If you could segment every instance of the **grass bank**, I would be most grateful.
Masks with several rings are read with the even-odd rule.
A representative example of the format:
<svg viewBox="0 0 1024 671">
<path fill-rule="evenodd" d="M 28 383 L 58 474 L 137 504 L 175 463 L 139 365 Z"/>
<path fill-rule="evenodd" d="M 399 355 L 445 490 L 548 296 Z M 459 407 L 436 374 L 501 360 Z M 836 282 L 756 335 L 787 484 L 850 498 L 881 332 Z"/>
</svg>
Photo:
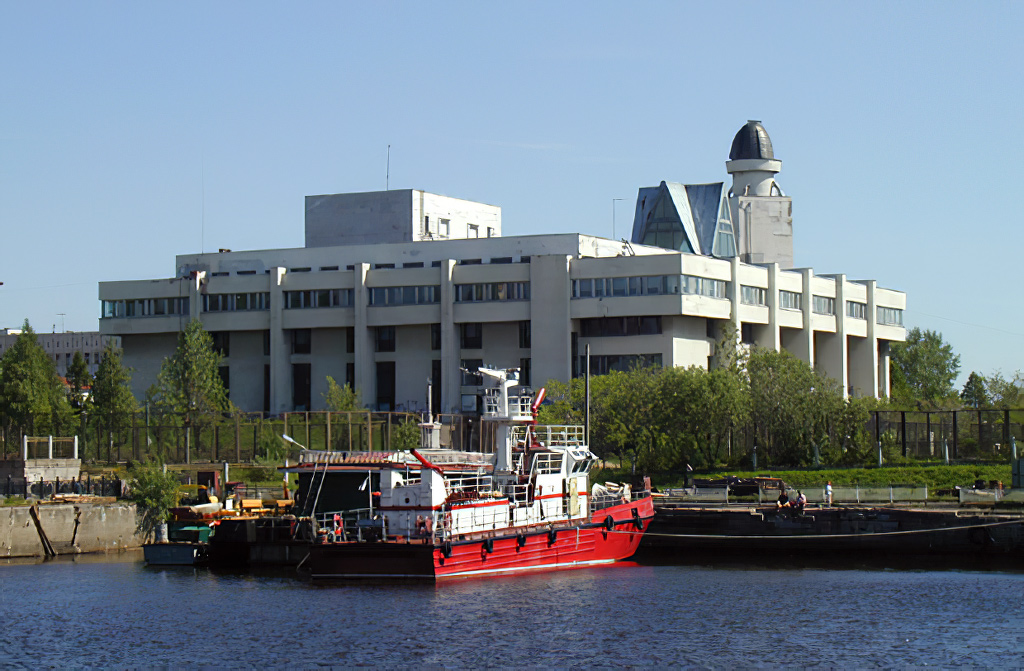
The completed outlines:
<svg viewBox="0 0 1024 671">
<path fill-rule="evenodd" d="M 956 486 L 971 486 L 976 480 L 1001 481 L 1005 487 L 1009 487 L 1011 479 L 1011 465 L 1003 464 L 935 465 L 902 465 L 889 467 L 857 468 L 824 468 L 809 470 L 762 470 L 754 471 L 722 470 L 706 471 L 692 474 L 696 478 L 715 479 L 731 475 L 743 478 L 766 476 L 780 478 L 793 487 L 806 488 L 822 486 L 829 480 L 836 486 L 850 486 L 925 485 L 933 492 L 951 489 Z M 606 469 L 597 469 L 592 476 L 593 482 L 630 480 L 629 469 Z M 659 488 L 680 487 L 684 485 L 684 476 L 679 473 L 652 475 L 652 483 Z"/>
</svg>

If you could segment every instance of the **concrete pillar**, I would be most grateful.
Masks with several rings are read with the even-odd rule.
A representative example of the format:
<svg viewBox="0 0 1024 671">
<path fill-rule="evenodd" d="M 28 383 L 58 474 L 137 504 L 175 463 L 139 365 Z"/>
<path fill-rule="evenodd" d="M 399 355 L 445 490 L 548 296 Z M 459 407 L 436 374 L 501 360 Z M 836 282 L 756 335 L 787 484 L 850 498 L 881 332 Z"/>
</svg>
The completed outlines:
<svg viewBox="0 0 1024 671">
<path fill-rule="evenodd" d="M 442 375 L 441 386 L 441 407 L 433 411 L 444 413 L 460 411 L 461 400 L 460 343 L 459 325 L 454 322 L 455 291 L 453 278 L 456 262 L 452 259 L 446 259 L 441 262 L 440 271 L 440 314 Z"/>
<path fill-rule="evenodd" d="M 820 370 L 837 381 L 841 384 L 844 399 L 848 396 L 849 379 L 847 367 L 846 317 L 845 302 L 845 275 L 832 275 L 835 285 L 834 308 L 835 333 L 821 332 L 818 339 L 819 345 L 816 349 L 816 357 Z"/>
<path fill-rule="evenodd" d="M 354 265 L 354 291 L 353 295 L 354 325 L 353 335 L 354 341 L 354 355 L 355 388 L 360 394 L 362 404 L 366 407 L 375 407 L 377 395 L 376 390 L 374 329 L 368 325 L 369 290 L 366 285 L 367 276 L 370 266 L 367 262 Z"/>
<path fill-rule="evenodd" d="M 729 284 L 729 290 L 728 295 L 731 305 L 730 320 L 735 331 L 737 338 L 741 338 L 741 322 L 740 318 L 741 290 L 741 284 L 739 276 L 739 271 L 740 261 L 739 257 L 731 257 L 730 262 L 731 280 Z"/>
<path fill-rule="evenodd" d="M 849 357 L 849 384 L 854 387 L 855 394 L 860 395 L 877 397 L 879 393 L 879 359 L 878 344 L 875 335 L 875 324 L 876 316 L 874 292 L 876 283 L 869 280 L 866 284 L 866 337 L 848 337 Z"/>
<path fill-rule="evenodd" d="M 571 285 L 569 277 L 570 257 L 562 255 L 543 255 L 532 257 L 530 266 L 531 298 L 530 302 L 532 375 L 535 380 L 542 381 L 553 379 L 568 381 L 572 373 L 571 352 L 572 321 L 571 317 Z"/>
<path fill-rule="evenodd" d="M 286 278 L 286 269 L 282 267 L 271 268 L 269 288 L 270 300 L 270 366 L 270 409 L 273 414 L 279 414 L 291 410 L 291 393 L 290 344 L 288 334 L 283 328 L 284 286 Z"/>
<path fill-rule="evenodd" d="M 878 283 L 874 280 L 868 280 L 866 284 L 867 306 L 867 353 L 870 358 L 864 360 L 863 365 L 868 367 L 872 376 L 871 381 L 870 392 L 866 388 L 865 393 L 870 393 L 877 397 L 889 397 L 889 383 L 888 348 L 886 347 L 883 355 L 879 350 L 879 344 L 876 333 L 877 315 L 876 290 Z"/>
<path fill-rule="evenodd" d="M 780 270 L 779 263 L 772 263 L 767 266 L 768 273 L 767 302 L 769 311 L 768 332 L 768 337 L 763 346 L 774 349 L 776 352 L 781 351 L 781 342 L 780 327 L 778 318 L 780 306 L 779 303 L 779 294 L 778 281 Z"/>
</svg>

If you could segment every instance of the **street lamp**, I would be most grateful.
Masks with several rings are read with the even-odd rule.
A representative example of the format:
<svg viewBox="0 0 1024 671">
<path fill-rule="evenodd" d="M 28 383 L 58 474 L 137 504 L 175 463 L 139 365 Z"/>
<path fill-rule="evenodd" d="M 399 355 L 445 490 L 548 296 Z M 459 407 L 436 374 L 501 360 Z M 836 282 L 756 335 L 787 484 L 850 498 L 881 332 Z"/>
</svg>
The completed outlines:
<svg viewBox="0 0 1024 671">
<path fill-rule="evenodd" d="M 307 448 L 303 445 L 286 434 L 282 434 L 281 437 L 287 442 L 295 445 L 304 450 Z"/>
<path fill-rule="evenodd" d="M 613 198 L 612 201 L 612 239 L 614 240 L 616 239 L 615 226 L 615 202 L 625 200 L 621 198 Z"/>
</svg>

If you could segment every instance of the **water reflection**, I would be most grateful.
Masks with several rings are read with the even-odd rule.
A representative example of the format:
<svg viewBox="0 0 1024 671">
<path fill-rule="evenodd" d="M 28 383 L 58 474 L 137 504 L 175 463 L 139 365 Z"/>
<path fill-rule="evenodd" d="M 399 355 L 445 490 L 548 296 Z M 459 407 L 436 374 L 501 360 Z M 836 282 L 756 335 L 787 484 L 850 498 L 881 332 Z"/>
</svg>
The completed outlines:
<svg viewBox="0 0 1024 671">
<path fill-rule="evenodd" d="M 623 565 L 586 570 L 425 585 L 357 585 L 317 588 L 288 571 L 248 574 L 148 567 L 124 553 L 0 566 L 0 622 L 17 624 L 0 637 L 0 655 L 36 669 L 40 666 L 311 666 L 315 665 L 430 666 L 729 666 L 1024 665 L 1020 633 L 1024 621 L 1017 605 L 1024 599 L 1024 577 L 1018 572 L 943 571 L 801 565 Z"/>
</svg>

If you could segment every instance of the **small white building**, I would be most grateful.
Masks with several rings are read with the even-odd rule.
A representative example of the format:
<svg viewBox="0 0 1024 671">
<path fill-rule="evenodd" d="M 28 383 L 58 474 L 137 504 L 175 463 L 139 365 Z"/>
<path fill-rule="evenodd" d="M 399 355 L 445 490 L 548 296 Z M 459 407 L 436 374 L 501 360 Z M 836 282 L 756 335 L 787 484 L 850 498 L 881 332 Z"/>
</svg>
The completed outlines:
<svg viewBox="0 0 1024 671">
<path fill-rule="evenodd" d="M 480 381 L 461 370 L 483 365 L 521 368 L 525 385 L 580 375 L 585 345 L 590 345 L 592 372 L 601 373 L 640 361 L 676 366 L 708 366 L 724 324 L 732 324 L 744 343 L 788 351 L 838 380 L 847 393 L 860 396 L 888 395 L 888 343 L 904 340 L 905 294 L 841 274 L 816 275 L 810 268 L 792 269 L 791 204 L 773 182 L 780 165 L 760 124 L 752 121 L 738 133 L 728 167 L 735 180 L 727 193 L 722 184 L 698 185 L 663 184 L 640 190 L 631 243 L 578 234 L 501 237 L 501 208 L 413 190 L 306 197 L 306 246 L 292 249 L 178 255 L 172 278 L 100 283 L 101 333 L 121 336 L 126 365 L 134 368 L 133 389 L 139 396 L 154 382 L 163 359 L 173 353 L 178 333 L 191 318 L 200 318 L 224 356 L 224 374 L 231 400 L 244 410 L 272 412 L 323 408 L 328 375 L 359 390 L 368 406 L 380 409 L 426 410 L 428 381 L 433 381 L 431 403 L 435 412 L 476 411 Z"/>
</svg>

